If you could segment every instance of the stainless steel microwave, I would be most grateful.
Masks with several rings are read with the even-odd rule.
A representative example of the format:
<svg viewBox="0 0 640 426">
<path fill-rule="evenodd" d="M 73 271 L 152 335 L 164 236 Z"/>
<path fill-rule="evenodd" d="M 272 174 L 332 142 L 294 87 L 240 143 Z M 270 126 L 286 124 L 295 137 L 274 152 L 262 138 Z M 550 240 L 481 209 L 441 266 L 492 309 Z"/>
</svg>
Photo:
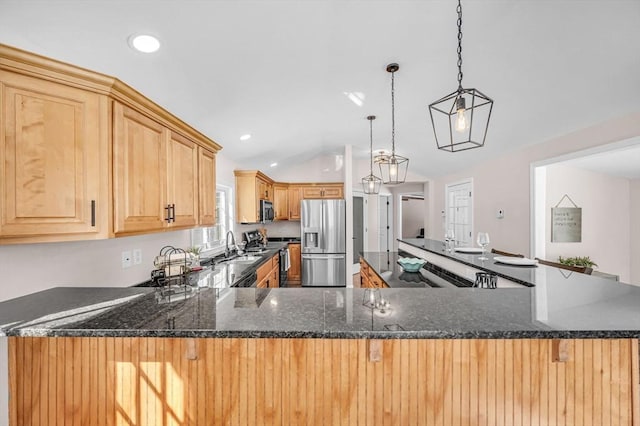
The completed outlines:
<svg viewBox="0 0 640 426">
<path fill-rule="evenodd" d="M 260 215 L 259 222 L 272 222 L 274 219 L 274 211 L 272 202 L 267 200 L 260 200 Z"/>
</svg>

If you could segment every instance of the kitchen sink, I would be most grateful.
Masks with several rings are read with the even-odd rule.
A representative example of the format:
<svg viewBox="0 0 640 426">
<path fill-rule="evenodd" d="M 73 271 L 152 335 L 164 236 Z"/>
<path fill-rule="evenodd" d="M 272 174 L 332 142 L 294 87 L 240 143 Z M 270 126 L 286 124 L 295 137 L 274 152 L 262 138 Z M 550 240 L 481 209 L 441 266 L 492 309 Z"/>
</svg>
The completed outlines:
<svg viewBox="0 0 640 426">
<path fill-rule="evenodd" d="M 230 263 L 252 263 L 261 259 L 261 257 L 260 256 L 248 255 L 241 255 L 243 256 L 239 256 L 232 258 L 224 260 L 221 262 Z"/>
</svg>

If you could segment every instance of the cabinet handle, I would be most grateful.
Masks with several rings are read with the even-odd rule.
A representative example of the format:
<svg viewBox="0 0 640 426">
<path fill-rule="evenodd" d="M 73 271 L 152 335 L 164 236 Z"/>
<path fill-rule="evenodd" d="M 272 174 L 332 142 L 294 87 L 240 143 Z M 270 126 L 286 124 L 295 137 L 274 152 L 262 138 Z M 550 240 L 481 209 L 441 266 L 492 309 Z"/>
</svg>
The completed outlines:
<svg viewBox="0 0 640 426">
<path fill-rule="evenodd" d="M 91 226 L 93 227 L 97 226 L 95 224 L 96 204 L 95 200 L 91 200 Z"/>
<path fill-rule="evenodd" d="M 165 217 L 165 221 L 170 222 L 171 220 L 171 216 L 170 209 L 171 209 L 170 205 L 167 205 L 165 208 L 165 209 L 167 212 L 167 216 Z"/>
<path fill-rule="evenodd" d="M 175 204 L 171 204 L 171 221 L 174 222 L 175 222 Z"/>
</svg>

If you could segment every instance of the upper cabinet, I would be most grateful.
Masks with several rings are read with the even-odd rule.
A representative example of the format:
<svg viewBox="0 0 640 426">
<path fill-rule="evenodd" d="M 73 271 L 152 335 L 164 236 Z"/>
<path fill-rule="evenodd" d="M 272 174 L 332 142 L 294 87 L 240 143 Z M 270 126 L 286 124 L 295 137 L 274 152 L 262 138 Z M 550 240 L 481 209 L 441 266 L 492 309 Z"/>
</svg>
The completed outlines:
<svg viewBox="0 0 640 426">
<path fill-rule="evenodd" d="M 308 184 L 302 186 L 302 199 L 335 199 L 344 198 L 343 191 L 343 183 L 332 184 L 326 183 L 324 184 Z"/>
<path fill-rule="evenodd" d="M 108 100 L 105 96 L 57 83 L 14 73 L 0 68 L 1 122 L 3 126 L 0 139 L 0 241 L 51 241 L 69 239 L 105 238 L 108 234 L 109 201 L 108 192 L 108 171 L 109 163 L 108 140 Z"/>
<path fill-rule="evenodd" d="M 199 160 L 199 177 L 198 181 L 199 185 L 199 225 L 206 226 L 214 226 L 216 219 L 216 158 L 214 152 L 199 146 L 199 152 L 198 156 Z"/>
<path fill-rule="evenodd" d="M 104 238 L 207 225 L 215 223 L 215 155 L 220 146 L 117 79 L 6 46 L 0 44 L 0 122 L 3 126 L 0 136 L 0 244 Z"/>
<path fill-rule="evenodd" d="M 260 200 L 267 200 L 271 201 L 273 196 L 272 193 L 273 181 L 261 172 L 257 170 L 234 170 L 236 186 L 236 221 L 239 223 L 257 223 L 260 219 Z"/>
<path fill-rule="evenodd" d="M 343 183 L 283 183 L 275 182 L 258 170 L 234 170 L 236 181 L 236 221 L 240 223 L 257 223 L 259 219 L 260 200 L 268 200 L 273 202 L 274 214 L 274 220 L 300 220 L 300 200 L 305 199 L 329 199 L 344 198 Z"/>
<path fill-rule="evenodd" d="M 288 185 L 280 183 L 275 183 L 273 186 L 274 202 L 273 200 L 274 212 L 274 220 L 289 220 L 289 206 L 288 202 L 289 196 L 289 192 Z"/>
</svg>

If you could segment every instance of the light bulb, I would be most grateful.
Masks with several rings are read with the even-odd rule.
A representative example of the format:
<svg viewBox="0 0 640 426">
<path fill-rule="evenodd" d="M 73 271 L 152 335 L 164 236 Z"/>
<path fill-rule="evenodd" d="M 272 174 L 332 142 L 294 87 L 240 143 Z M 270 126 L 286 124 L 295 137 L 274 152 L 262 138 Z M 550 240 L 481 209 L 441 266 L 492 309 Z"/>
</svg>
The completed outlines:
<svg viewBox="0 0 640 426">
<path fill-rule="evenodd" d="M 375 187 L 375 182 L 372 180 L 370 180 L 369 183 L 369 189 L 372 193 L 374 191 Z"/>
<path fill-rule="evenodd" d="M 389 174 L 390 178 L 393 178 L 390 180 L 395 180 L 396 176 L 397 178 L 398 170 L 398 166 L 396 162 L 391 162 L 389 168 Z"/>
<path fill-rule="evenodd" d="M 465 113 L 466 109 L 466 103 L 464 97 L 458 97 L 456 103 L 457 115 L 455 125 L 455 130 L 458 132 L 464 132 L 467 128 L 467 121 Z"/>
</svg>

